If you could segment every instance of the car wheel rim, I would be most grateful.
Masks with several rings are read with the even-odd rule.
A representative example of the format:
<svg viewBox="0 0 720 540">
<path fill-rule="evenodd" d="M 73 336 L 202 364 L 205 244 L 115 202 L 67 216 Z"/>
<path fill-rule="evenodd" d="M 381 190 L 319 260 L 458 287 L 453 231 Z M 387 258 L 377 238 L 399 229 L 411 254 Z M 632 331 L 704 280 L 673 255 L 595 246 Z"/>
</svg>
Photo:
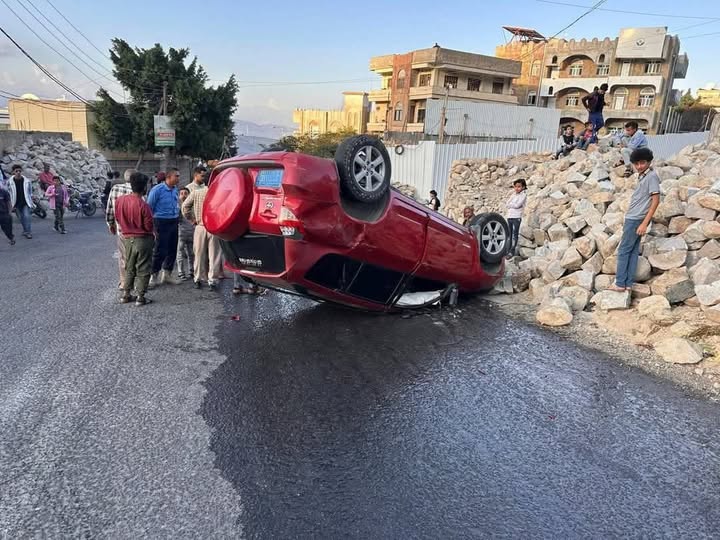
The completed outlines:
<svg viewBox="0 0 720 540">
<path fill-rule="evenodd" d="M 359 149 L 355 156 L 353 163 L 353 176 L 357 185 L 364 191 L 369 193 L 377 191 L 382 185 L 384 181 L 386 164 L 382 155 L 378 149 L 372 146 L 366 146 Z"/>
<path fill-rule="evenodd" d="M 481 242 L 485 251 L 491 255 L 496 255 L 501 254 L 505 246 L 506 238 L 506 233 L 502 224 L 496 221 L 491 221 L 486 223 L 481 232 Z"/>
</svg>

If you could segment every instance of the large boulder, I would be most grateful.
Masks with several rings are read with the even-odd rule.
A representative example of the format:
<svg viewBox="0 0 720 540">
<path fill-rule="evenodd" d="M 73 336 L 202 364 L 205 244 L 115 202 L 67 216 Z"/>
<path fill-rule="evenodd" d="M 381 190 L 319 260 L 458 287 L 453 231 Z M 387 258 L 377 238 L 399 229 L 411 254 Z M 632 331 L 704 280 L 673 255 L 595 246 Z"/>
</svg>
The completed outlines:
<svg viewBox="0 0 720 540">
<path fill-rule="evenodd" d="M 701 258 L 716 259 L 720 258 L 720 242 L 713 240 L 709 240 L 698 252 L 698 256 Z"/>
<path fill-rule="evenodd" d="M 714 306 L 720 303 L 720 280 L 707 285 L 695 285 L 695 293 L 699 302 L 703 306 Z"/>
<path fill-rule="evenodd" d="M 703 350 L 701 346 L 686 339 L 675 337 L 672 337 L 661 340 L 655 344 L 655 350 L 665 362 L 679 364 L 695 364 L 699 362 L 703 359 Z"/>
<path fill-rule="evenodd" d="M 560 262 L 561 266 L 565 269 L 569 271 L 574 271 L 580 269 L 583 263 L 583 259 L 578 250 L 573 247 L 569 247 L 564 254 Z"/>
<path fill-rule="evenodd" d="M 720 211 L 720 194 L 712 192 L 708 192 L 697 196 L 696 201 L 701 207 L 711 209 L 715 211 Z"/>
<path fill-rule="evenodd" d="M 671 304 L 676 304 L 681 303 L 695 295 L 694 285 L 685 268 L 676 268 L 652 279 L 650 284 L 653 295 L 658 295 L 665 296 Z"/>
<path fill-rule="evenodd" d="M 608 290 L 600 291 L 592 298 L 591 302 L 596 305 L 597 308 L 603 311 L 620 310 L 628 309 L 630 307 L 631 297 L 631 291 L 619 292 Z"/>
<path fill-rule="evenodd" d="M 700 260 L 698 263 L 689 269 L 689 275 L 695 285 L 708 285 L 720 280 L 720 265 L 713 260 L 704 258 Z"/>
<path fill-rule="evenodd" d="M 562 298 L 555 298 L 540 306 L 536 316 L 537 323 L 547 326 L 556 327 L 569 325 L 573 321 L 573 316 L 571 308 L 568 302 Z"/>
<path fill-rule="evenodd" d="M 641 316 L 649 319 L 654 322 L 661 324 L 665 324 L 672 323 L 674 320 L 671 309 L 671 306 L 667 299 L 663 296 L 649 296 L 649 297 L 641 299 L 638 305 L 638 312 Z"/>
<path fill-rule="evenodd" d="M 686 208 L 685 217 L 691 219 L 714 220 L 717 214 L 716 210 L 709 209 L 694 203 L 689 203 Z"/>
<path fill-rule="evenodd" d="M 687 255 L 687 251 L 672 251 L 663 253 L 653 254 L 648 257 L 650 265 L 657 270 L 666 271 L 671 269 L 683 267 L 686 263 Z"/>
<path fill-rule="evenodd" d="M 559 297 L 567 300 L 570 306 L 573 311 L 583 311 L 589 303 L 592 293 L 587 289 L 577 286 L 563 287 L 559 293 Z"/>
</svg>

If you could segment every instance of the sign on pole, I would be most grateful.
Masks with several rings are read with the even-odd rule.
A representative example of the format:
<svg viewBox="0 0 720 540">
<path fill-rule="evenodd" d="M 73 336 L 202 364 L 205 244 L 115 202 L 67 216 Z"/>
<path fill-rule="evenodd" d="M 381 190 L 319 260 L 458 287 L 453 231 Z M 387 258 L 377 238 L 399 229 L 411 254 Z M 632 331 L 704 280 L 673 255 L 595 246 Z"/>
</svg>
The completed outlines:
<svg viewBox="0 0 720 540">
<path fill-rule="evenodd" d="M 175 130 L 172 126 L 170 116 L 160 115 L 154 115 L 154 132 L 155 146 L 160 147 L 175 147 Z"/>
</svg>

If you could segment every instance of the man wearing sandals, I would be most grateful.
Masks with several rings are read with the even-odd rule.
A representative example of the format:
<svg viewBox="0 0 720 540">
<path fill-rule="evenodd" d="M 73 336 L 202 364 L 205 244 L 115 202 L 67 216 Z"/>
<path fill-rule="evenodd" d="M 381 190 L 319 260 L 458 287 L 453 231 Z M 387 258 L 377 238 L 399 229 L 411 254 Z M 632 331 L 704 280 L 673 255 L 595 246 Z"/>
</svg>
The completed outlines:
<svg viewBox="0 0 720 540">
<path fill-rule="evenodd" d="M 634 150 L 630 157 L 630 161 L 639 174 L 638 184 L 633 193 L 628 210 L 625 216 L 622 239 L 618 248 L 618 258 L 615 284 L 608 289 L 619 292 L 625 292 L 632 288 L 637 267 L 640 249 L 641 239 L 647 232 L 655 212 L 660 204 L 660 181 L 656 172 L 650 167 L 654 157 L 652 151 L 647 147 Z"/>
</svg>

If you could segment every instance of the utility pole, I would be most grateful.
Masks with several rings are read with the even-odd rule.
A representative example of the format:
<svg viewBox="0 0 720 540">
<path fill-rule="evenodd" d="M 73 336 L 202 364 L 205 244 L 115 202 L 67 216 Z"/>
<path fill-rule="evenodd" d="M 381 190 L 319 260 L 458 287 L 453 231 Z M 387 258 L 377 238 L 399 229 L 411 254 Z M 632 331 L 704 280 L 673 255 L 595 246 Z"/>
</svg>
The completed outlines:
<svg viewBox="0 0 720 540">
<path fill-rule="evenodd" d="M 449 92 L 449 85 L 446 85 L 445 89 L 445 93 L 443 105 L 441 109 L 440 116 L 440 122 L 438 143 L 443 145 L 445 130 L 445 125 L 447 108 Z"/>
<path fill-rule="evenodd" d="M 160 115 L 167 115 L 167 80 L 163 84 L 163 95 L 160 110 Z M 170 155 L 170 147 L 164 147 L 163 151 L 162 170 L 167 171 L 169 167 Z"/>
</svg>

